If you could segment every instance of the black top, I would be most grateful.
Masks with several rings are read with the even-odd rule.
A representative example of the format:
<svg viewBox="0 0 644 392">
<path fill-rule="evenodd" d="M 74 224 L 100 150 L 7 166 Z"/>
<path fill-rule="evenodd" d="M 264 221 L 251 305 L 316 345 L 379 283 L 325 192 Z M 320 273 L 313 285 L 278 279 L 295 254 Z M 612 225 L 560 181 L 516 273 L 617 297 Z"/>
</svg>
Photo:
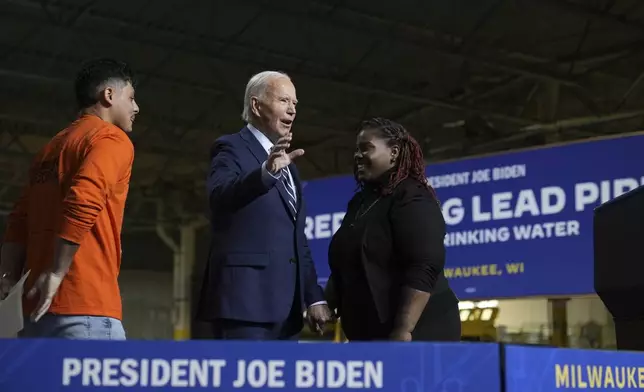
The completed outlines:
<svg viewBox="0 0 644 392">
<path fill-rule="evenodd" d="M 402 288 L 407 287 L 431 293 L 429 302 L 421 319 L 431 321 L 447 310 L 457 308 L 457 300 L 443 274 L 445 259 L 444 237 L 445 233 L 445 224 L 439 204 L 429 189 L 414 179 L 405 179 L 390 194 L 382 196 L 378 182 L 366 187 L 352 198 L 341 226 L 333 237 L 329 249 L 329 262 L 333 281 L 338 297 L 338 308 L 345 333 L 350 340 L 385 338 L 391 330 L 399 307 Z M 416 328 L 421 328 L 420 321 Z M 389 177 L 387 172 L 383 178 Z"/>
</svg>

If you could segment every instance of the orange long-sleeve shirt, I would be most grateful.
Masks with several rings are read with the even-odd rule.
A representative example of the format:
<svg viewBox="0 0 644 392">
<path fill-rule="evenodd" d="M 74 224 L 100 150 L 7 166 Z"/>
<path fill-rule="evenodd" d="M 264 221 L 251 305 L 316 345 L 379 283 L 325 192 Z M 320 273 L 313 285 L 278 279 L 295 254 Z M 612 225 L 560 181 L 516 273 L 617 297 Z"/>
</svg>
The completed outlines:
<svg viewBox="0 0 644 392">
<path fill-rule="evenodd" d="M 122 306 L 118 282 L 121 260 L 121 233 L 124 211 L 134 156 L 134 148 L 128 136 L 120 129 L 94 115 L 83 115 L 51 140 L 36 157 L 29 172 L 29 182 L 9 217 L 4 241 L 26 244 L 26 270 L 32 270 L 25 286 L 27 291 L 40 274 L 52 266 L 56 239 L 59 237 L 80 245 L 69 271 L 65 277 L 49 309 L 51 313 L 65 315 L 89 315 L 122 318 Z M 36 300 L 24 300 L 24 311 L 28 314 L 35 308 Z"/>
</svg>

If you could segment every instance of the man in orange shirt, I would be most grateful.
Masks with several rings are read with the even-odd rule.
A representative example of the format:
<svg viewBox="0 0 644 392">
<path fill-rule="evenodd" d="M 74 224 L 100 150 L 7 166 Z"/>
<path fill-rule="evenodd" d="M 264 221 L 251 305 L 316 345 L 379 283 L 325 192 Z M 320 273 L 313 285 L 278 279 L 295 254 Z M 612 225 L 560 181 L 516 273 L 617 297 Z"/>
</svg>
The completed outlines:
<svg viewBox="0 0 644 392">
<path fill-rule="evenodd" d="M 77 76 L 75 88 L 80 114 L 76 120 L 52 139 L 36 156 L 29 171 L 29 181 L 9 217 L 0 258 L 0 274 L 15 283 L 23 271 L 31 270 L 26 286 L 27 294 L 24 304 L 24 313 L 30 317 L 21 333 L 22 337 L 51 337 L 81 339 L 125 339 L 125 332 L 121 323 L 122 313 L 121 297 L 117 281 L 121 262 L 121 231 L 125 204 L 134 156 L 134 148 L 126 133 L 131 131 L 134 119 L 139 110 L 134 97 L 134 77 L 128 65 L 108 58 L 87 62 Z"/>
</svg>

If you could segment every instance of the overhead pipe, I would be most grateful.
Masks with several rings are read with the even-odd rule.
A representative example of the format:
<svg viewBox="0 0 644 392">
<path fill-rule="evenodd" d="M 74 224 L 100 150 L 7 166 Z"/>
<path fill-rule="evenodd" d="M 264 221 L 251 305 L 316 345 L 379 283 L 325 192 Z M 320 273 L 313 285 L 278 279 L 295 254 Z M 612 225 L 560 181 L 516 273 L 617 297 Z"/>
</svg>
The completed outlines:
<svg viewBox="0 0 644 392">
<path fill-rule="evenodd" d="M 479 144 L 472 147 L 472 151 L 478 151 L 500 144 L 524 139 L 530 136 L 546 132 L 554 132 L 570 128 L 587 126 L 606 122 L 624 120 L 640 116 L 644 116 L 644 110 L 630 112 L 618 113 L 612 115 L 602 116 L 594 116 L 566 119 L 568 120 L 561 120 L 550 123 L 536 124 L 521 129 L 518 133 L 486 143 Z"/>
<path fill-rule="evenodd" d="M 644 110 L 615 113 L 611 115 L 599 116 L 591 116 L 572 118 L 546 123 L 533 124 L 526 127 L 520 128 L 517 132 L 505 137 L 499 138 L 486 143 L 480 143 L 470 148 L 471 151 L 480 151 L 494 146 L 500 144 L 524 139 L 533 135 L 546 132 L 554 132 L 570 128 L 587 126 L 607 122 L 624 120 L 640 116 L 644 116 Z M 463 143 L 459 142 L 435 148 L 430 150 L 430 155 L 434 155 L 461 148 Z M 443 124 L 445 128 L 456 127 L 461 125 L 457 122 Z"/>
<path fill-rule="evenodd" d="M 520 131 L 530 132 L 539 131 L 556 131 L 564 129 L 587 126 L 601 123 L 624 120 L 644 115 L 644 110 L 634 110 L 636 111 L 623 112 L 600 116 L 590 116 L 565 119 L 547 123 L 535 124 L 520 128 Z"/>
</svg>

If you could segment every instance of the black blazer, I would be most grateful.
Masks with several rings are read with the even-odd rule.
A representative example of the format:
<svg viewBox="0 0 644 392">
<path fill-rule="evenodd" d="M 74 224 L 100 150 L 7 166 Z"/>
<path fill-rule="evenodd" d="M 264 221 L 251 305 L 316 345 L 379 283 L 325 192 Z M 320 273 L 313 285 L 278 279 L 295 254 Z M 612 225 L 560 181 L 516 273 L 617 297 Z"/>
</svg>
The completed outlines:
<svg viewBox="0 0 644 392">
<path fill-rule="evenodd" d="M 359 257 L 362 267 L 358 271 L 364 271 L 364 279 L 369 290 L 380 321 L 386 323 L 396 316 L 400 300 L 401 288 L 405 286 L 432 294 L 425 312 L 440 312 L 446 308 L 457 308 L 458 301 L 451 290 L 443 272 L 445 261 L 445 247 L 443 242 L 445 234 L 445 222 L 438 202 L 431 191 L 417 180 L 405 179 L 389 195 L 381 196 L 377 186 L 366 188 L 356 194 L 350 201 L 340 229 L 336 232 L 330 247 L 329 262 L 336 292 L 339 298 L 345 297 L 364 294 L 351 291 L 365 289 L 365 285 L 341 284 L 338 274 L 343 274 L 341 263 L 349 263 Z"/>
</svg>

